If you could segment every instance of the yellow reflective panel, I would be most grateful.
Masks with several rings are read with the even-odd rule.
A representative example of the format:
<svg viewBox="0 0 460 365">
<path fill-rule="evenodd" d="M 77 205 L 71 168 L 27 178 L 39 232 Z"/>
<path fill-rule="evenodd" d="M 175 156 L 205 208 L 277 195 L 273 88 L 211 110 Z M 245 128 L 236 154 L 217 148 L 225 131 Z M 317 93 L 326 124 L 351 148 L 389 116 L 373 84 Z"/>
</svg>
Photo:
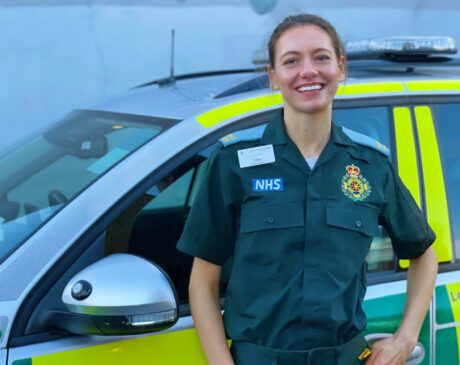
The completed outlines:
<svg viewBox="0 0 460 365">
<path fill-rule="evenodd" d="M 406 83 L 407 87 L 409 91 L 441 91 L 460 90 L 460 80 L 445 80 L 441 81 L 410 81 Z"/>
<path fill-rule="evenodd" d="M 408 107 L 397 107 L 393 109 L 396 140 L 398 171 L 400 177 L 411 193 L 420 208 L 421 207 L 421 203 L 418 166 L 417 163 L 416 150 L 410 110 Z"/>
<path fill-rule="evenodd" d="M 421 207 L 420 185 L 419 180 L 419 175 L 412 123 L 411 113 L 409 107 L 397 107 L 393 109 L 396 141 L 398 173 L 400 177 L 413 196 L 419 207 Z M 406 268 L 410 265 L 408 260 L 400 260 L 399 263 L 401 268 Z"/>
<path fill-rule="evenodd" d="M 460 283 L 446 284 L 446 289 L 448 294 L 452 312 L 453 318 L 456 323 L 460 323 Z M 457 341 L 457 345 L 459 360 L 460 358 L 460 325 L 456 325 Z"/>
<path fill-rule="evenodd" d="M 226 120 L 258 110 L 283 105 L 283 100 L 282 96 L 279 92 L 239 101 L 213 109 L 196 117 L 197 121 L 205 128 L 210 128 Z M 380 82 L 378 83 L 350 84 L 340 85 L 337 92 L 337 96 L 346 95 L 371 94 L 382 93 L 396 93 L 406 91 L 402 82 Z"/>
<path fill-rule="evenodd" d="M 161 365 L 182 365 L 186 364 L 195 365 L 206 365 L 207 362 L 201 349 L 196 331 L 192 329 L 162 334 L 88 347 L 79 349 L 39 356 L 32 358 L 32 365 L 115 365 L 138 364 Z"/>
<path fill-rule="evenodd" d="M 399 82 L 380 82 L 378 83 L 349 84 L 340 85 L 337 94 L 338 96 L 343 95 L 362 94 L 383 93 L 400 92 L 404 92 L 405 90 L 403 83 Z"/>
<path fill-rule="evenodd" d="M 257 110 L 272 107 L 283 103 L 282 97 L 280 93 L 274 93 L 269 95 L 265 95 L 249 99 L 236 102 L 231 104 L 225 105 L 209 111 L 203 114 L 199 115 L 196 119 L 203 127 L 208 128 L 212 127 L 228 119 Z"/>
<path fill-rule="evenodd" d="M 430 107 L 426 106 L 415 107 L 416 122 L 419 140 L 423 172 L 423 178 L 425 190 L 426 208 L 428 221 L 436 234 L 436 240 L 433 246 L 438 258 L 438 262 L 450 262 L 453 258 L 451 233 L 446 194 L 443 173 L 437 139 Z"/>
</svg>

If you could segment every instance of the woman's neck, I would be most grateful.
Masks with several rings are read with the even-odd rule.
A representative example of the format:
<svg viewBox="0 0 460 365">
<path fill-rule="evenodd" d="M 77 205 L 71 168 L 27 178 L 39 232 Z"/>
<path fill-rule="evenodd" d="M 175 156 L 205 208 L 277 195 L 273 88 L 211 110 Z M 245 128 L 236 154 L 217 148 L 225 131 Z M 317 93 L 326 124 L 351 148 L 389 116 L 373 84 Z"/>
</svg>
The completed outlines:
<svg viewBox="0 0 460 365">
<path fill-rule="evenodd" d="M 296 145 L 305 158 L 319 156 L 323 150 L 329 139 L 331 131 L 331 124 L 332 110 L 328 108 L 328 109 L 314 114 L 298 113 L 292 111 L 288 108 L 285 108 L 284 113 L 284 118 L 286 129 L 288 135 Z"/>
</svg>

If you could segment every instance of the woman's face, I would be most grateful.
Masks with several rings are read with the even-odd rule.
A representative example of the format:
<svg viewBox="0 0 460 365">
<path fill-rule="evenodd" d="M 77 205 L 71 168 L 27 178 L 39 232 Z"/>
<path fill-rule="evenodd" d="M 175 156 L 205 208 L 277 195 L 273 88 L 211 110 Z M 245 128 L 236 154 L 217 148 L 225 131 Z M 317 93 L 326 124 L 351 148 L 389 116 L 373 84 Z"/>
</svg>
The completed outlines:
<svg viewBox="0 0 460 365">
<path fill-rule="evenodd" d="M 344 65 L 344 58 L 337 59 L 330 37 L 325 31 L 314 25 L 306 25 L 291 28 L 284 32 L 276 43 L 275 62 L 275 68 L 268 68 L 272 87 L 280 90 L 283 95 L 285 107 L 301 113 L 312 113 L 319 112 L 331 107 L 333 99 L 336 93 L 339 81 L 343 80 L 345 76 Z"/>
</svg>

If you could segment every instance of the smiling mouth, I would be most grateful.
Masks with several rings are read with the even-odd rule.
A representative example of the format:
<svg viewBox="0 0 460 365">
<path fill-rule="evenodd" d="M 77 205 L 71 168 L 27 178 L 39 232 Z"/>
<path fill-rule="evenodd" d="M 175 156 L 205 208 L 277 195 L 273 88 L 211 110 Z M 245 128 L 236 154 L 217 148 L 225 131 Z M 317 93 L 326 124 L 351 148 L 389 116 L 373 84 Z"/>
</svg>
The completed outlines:
<svg viewBox="0 0 460 365">
<path fill-rule="evenodd" d="M 303 86 L 302 86 L 296 89 L 296 90 L 300 92 L 304 92 L 320 90 L 324 87 L 320 84 L 313 84 L 315 85 Z"/>
</svg>

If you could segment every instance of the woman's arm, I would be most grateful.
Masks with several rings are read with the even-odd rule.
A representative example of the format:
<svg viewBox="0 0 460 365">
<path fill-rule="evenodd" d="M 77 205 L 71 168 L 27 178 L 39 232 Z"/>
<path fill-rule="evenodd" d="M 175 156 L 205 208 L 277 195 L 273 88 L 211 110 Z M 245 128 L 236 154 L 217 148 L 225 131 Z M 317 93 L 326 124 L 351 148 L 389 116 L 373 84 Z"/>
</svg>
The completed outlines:
<svg viewBox="0 0 460 365">
<path fill-rule="evenodd" d="M 423 255 L 415 259 L 410 260 L 410 265 L 407 278 L 407 298 L 403 318 L 400 326 L 398 330 L 393 336 L 375 343 L 372 349 L 372 354 L 365 365 L 403 365 L 413 350 L 417 342 L 418 336 L 430 304 L 432 295 L 438 266 L 436 256 L 431 246 Z"/>
<path fill-rule="evenodd" d="M 228 348 L 221 312 L 219 298 L 219 289 L 221 270 L 221 266 L 216 265 L 196 257 L 194 261 L 191 276 L 189 290 L 189 296 L 192 314 L 198 333 L 203 350 L 210 365 L 234 365 L 232 357 Z"/>
</svg>

